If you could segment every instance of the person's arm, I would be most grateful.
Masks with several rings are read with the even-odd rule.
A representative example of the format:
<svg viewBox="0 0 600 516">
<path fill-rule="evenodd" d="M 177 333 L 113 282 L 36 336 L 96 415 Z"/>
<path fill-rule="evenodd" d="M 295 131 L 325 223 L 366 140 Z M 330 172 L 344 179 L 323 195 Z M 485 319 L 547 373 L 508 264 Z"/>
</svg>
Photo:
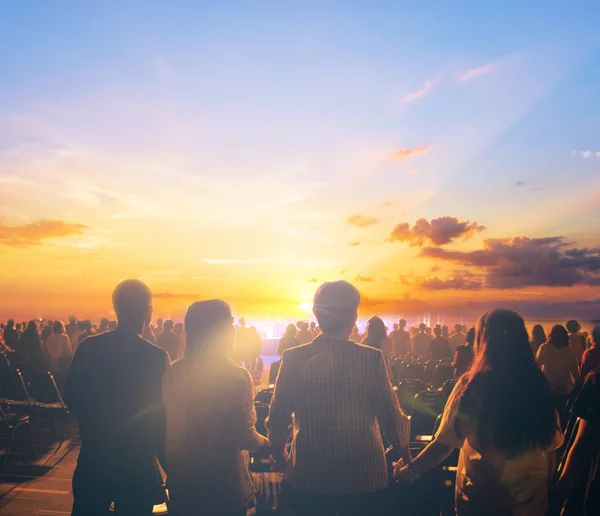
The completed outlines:
<svg viewBox="0 0 600 516">
<path fill-rule="evenodd" d="M 292 396 L 292 380 L 289 368 L 289 356 L 288 351 L 284 351 L 282 357 L 271 403 L 269 415 L 265 422 L 268 438 L 273 448 L 273 455 L 276 460 L 285 459 L 284 454 L 285 447 L 290 433 L 291 417 L 293 411 Z"/>
<path fill-rule="evenodd" d="M 382 352 L 378 350 L 376 360 L 374 382 L 372 396 L 374 411 L 383 434 L 391 445 L 398 450 L 403 460 L 408 463 L 411 459 L 409 444 L 410 436 L 410 425 L 408 417 L 402 411 L 396 394 L 389 379 Z"/>
<path fill-rule="evenodd" d="M 167 471 L 167 467 L 165 450 L 166 432 L 166 412 L 164 400 L 163 385 L 164 378 L 170 367 L 170 363 L 167 352 L 162 352 L 159 367 L 157 372 L 154 376 L 151 385 L 152 392 L 150 394 L 151 407 L 148 413 L 147 427 L 151 433 L 151 437 L 153 441 L 156 456 L 164 470 Z"/>
<path fill-rule="evenodd" d="M 583 354 L 582 362 L 580 366 L 579 372 L 581 377 L 585 377 L 590 370 L 589 363 L 590 363 L 589 354 L 587 351 Z"/>
<path fill-rule="evenodd" d="M 572 491 L 574 487 L 580 480 L 580 476 L 587 474 L 593 454 L 597 450 L 600 439 L 600 424 L 596 423 L 591 423 L 581 418 L 579 425 L 577 434 L 574 442 L 567 456 L 566 462 L 557 484 L 557 487 L 563 498 L 567 498 Z"/>
<path fill-rule="evenodd" d="M 87 374 L 87 363 L 88 347 L 84 346 L 79 348 L 75 354 L 69 369 L 66 381 L 64 400 L 66 405 L 73 413 L 77 414 L 81 406 L 83 406 L 85 389 L 83 388 Z"/>
<path fill-rule="evenodd" d="M 244 375 L 239 398 L 240 405 L 235 409 L 233 433 L 239 449 L 251 452 L 255 452 L 269 445 L 268 439 L 257 432 L 255 427 L 257 419 L 256 412 L 254 406 L 254 390 L 250 373 L 246 370 L 243 370 Z"/>
<path fill-rule="evenodd" d="M 544 357 L 544 352 L 545 346 L 543 343 L 538 349 L 536 357 L 536 362 L 540 368 L 541 369 L 543 370 L 544 362 L 545 362 Z"/>
</svg>

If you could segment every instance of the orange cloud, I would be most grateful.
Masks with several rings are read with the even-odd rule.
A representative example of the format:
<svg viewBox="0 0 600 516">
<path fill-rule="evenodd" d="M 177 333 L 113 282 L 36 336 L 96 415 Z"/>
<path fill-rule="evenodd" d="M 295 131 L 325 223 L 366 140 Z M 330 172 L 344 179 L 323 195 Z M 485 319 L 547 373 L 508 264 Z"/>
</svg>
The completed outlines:
<svg viewBox="0 0 600 516">
<path fill-rule="evenodd" d="M 41 244 L 43 240 L 50 238 L 67 237 L 65 236 L 80 235 L 87 228 L 85 225 L 69 223 L 58 220 L 40 220 L 32 223 L 14 226 L 10 226 L 0 223 L 0 245 L 4 245 L 16 247 L 23 247 L 37 245 Z"/>
<path fill-rule="evenodd" d="M 410 158 L 421 156 L 427 153 L 432 149 L 432 145 L 423 145 L 408 149 L 398 149 L 392 152 L 389 156 L 390 160 L 397 162 L 401 162 Z"/>
<path fill-rule="evenodd" d="M 388 240 L 391 242 L 408 242 L 410 246 L 421 246 L 428 242 L 436 246 L 441 246 L 449 243 L 458 238 L 462 238 L 466 239 L 478 232 L 484 231 L 486 228 L 474 222 L 466 221 L 462 221 L 456 217 L 445 216 L 434 219 L 430 222 L 423 218 L 417 220 L 412 228 L 405 222 L 398 223 L 392 231 Z"/>
<path fill-rule="evenodd" d="M 493 69 L 492 64 L 487 64 L 477 68 L 470 69 L 466 71 L 459 74 L 458 76 L 458 80 L 461 84 L 469 81 L 479 76 L 492 73 Z"/>
<path fill-rule="evenodd" d="M 422 97 L 428 93 L 435 84 L 435 80 L 429 79 L 419 88 L 417 90 L 410 92 L 406 94 L 401 97 L 401 104 L 404 104 L 412 102 Z"/>
<path fill-rule="evenodd" d="M 380 219 L 374 217 L 361 215 L 354 215 L 348 217 L 346 221 L 350 225 L 361 228 L 369 226 L 374 225 L 380 222 Z"/>
</svg>

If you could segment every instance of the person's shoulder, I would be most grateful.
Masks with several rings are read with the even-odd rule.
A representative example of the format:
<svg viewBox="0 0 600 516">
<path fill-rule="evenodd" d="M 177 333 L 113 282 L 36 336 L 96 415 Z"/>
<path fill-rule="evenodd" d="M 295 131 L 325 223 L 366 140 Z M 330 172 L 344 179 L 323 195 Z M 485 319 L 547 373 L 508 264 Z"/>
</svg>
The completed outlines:
<svg viewBox="0 0 600 516">
<path fill-rule="evenodd" d="M 379 349 L 370 346 L 363 343 L 360 344 L 352 342 L 352 345 L 355 352 L 360 354 L 366 358 L 364 359 L 376 359 L 381 356 L 383 358 L 383 352 Z"/>
</svg>

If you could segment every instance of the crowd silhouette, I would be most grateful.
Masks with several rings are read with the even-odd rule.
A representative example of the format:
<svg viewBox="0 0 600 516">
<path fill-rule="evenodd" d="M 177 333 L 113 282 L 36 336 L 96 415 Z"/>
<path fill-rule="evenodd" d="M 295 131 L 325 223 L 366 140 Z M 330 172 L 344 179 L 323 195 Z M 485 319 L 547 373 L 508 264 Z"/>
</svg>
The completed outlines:
<svg viewBox="0 0 600 516">
<path fill-rule="evenodd" d="M 261 464 L 284 475 L 277 510 L 296 515 L 446 514 L 433 486 L 443 486 L 440 474 L 453 484 L 457 515 L 495 515 L 600 514 L 600 325 L 588 335 L 574 319 L 548 331 L 536 324 L 528 336 L 524 320 L 514 311 L 498 309 L 482 315 L 475 327 L 435 325 L 412 328 L 401 318 L 389 332 L 381 317 L 370 317 L 363 336 L 357 326 L 360 292 L 345 280 L 321 284 L 313 299 L 315 322 L 301 321 L 287 326 L 278 344 L 279 359 L 270 365 L 267 388 L 256 394 L 254 384 L 262 376 L 261 336 L 241 318 L 236 326 L 229 305 L 221 300 L 198 301 L 189 307 L 183 323 L 159 319 L 152 324 L 152 294 L 146 285 L 134 279 L 118 284 L 112 298 L 117 321 L 102 318 L 98 324 L 70 316 L 66 326 L 60 321 L 5 322 L 0 327 L 2 373 L 16 369 L 26 378 L 50 371 L 65 378 L 64 400 L 77 419 L 82 445 L 73 481 L 73 515 L 104 515 L 112 504 L 117 515 L 150 515 L 155 504 L 168 499 L 169 515 L 243 516 L 256 499 L 253 477 Z"/>
</svg>

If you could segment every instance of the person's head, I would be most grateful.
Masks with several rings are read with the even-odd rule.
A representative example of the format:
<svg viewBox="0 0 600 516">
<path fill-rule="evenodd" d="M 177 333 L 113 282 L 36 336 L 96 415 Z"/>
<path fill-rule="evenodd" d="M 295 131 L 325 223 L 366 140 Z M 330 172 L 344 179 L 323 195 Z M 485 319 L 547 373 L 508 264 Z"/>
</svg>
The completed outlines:
<svg viewBox="0 0 600 516">
<path fill-rule="evenodd" d="M 476 335 L 476 331 L 475 327 L 473 327 L 468 330 L 466 334 L 465 339 L 467 345 L 473 347 L 474 345 Z"/>
<path fill-rule="evenodd" d="M 404 319 L 400 319 L 398 323 L 399 328 L 402 330 L 404 330 L 407 324 L 407 321 Z"/>
<path fill-rule="evenodd" d="M 596 347 L 600 347 L 600 324 L 595 326 L 592 330 L 591 334 L 591 338 L 592 344 Z"/>
<path fill-rule="evenodd" d="M 84 320 L 83 323 L 83 328 L 84 332 L 91 332 L 93 326 L 90 320 Z"/>
<path fill-rule="evenodd" d="M 150 289 L 139 280 L 131 279 L 121 282 L 115 289 L 112 297 L 114 310 L 117 316 L 119 325 L 137 332 L 141 333 L 148 324 L 151 319 L 152 313 L 152 301 Z"/>
<path fill-rule="evenodd" d="M 15 326 L 15 328 L 17 331 L 21 331 L 22 327 L 23 327 L 21 323 L 17 323 Z"/>
<path fill-rule="evenodd" d="M 74 315 L 69 315 L 68 319 L 70 324 L 74 324 L 77 323 L 77 317 Z"/>
<path fill-rule="evenodd" d="M 580 331 L 581 327 L 581 325 L 575 320 L 569 320 L 566 324 L 566 329 L 567 329 L 569 333 L 576 333 Z"/>
<path fill-rule="evenodd" d="M 291 337 L 295 337 L 296 335 L 296 326 L 293 324 L 288 324 L 285 329 L 283 336 L 290 338 Z"/>
<path fill-rule="evenodd" d="M 461 333 L 463 328 L 461 324 L 455 324 L 454 329 L 456 334 L 457 333 Z"/>
<path fill-rule="evenodd" d="M 547 341 L 548 343 L 558 348 L 563 348 L 569 346 L 569 339 L 567 330 L 564 326 L 560 325 L 555 325 L 551 328 Z"/>
<path fill-rule="evenodd" d="M 426 334 L 431 335 L 432 333 L 432 328 L 430 327 L 426 327 L 425 332 Z"/>
<path fill-rule="evenodd" d="M 307 323 L 303 321 L 298 321 L 296 325 L 299 331 L 306 331 L 308 328 L 309 327 Z"/>
<path fill-rule="evenodd" d="M 386 336 L 386 330 L 385 325 L 382 319 L 376 316 L 370 319 L 367 324 L 366 333 L 366 339 L 368 344 L 372 347 L 380 349 L 383 342 Z"/>
<path fill-rule="evenodd" d="M 105 318 L 105 317 L 101 319 L 100 323 L 101 327 L 108 327 L 109 322 L 108 318 Z"/>
<path fill-rule="evenodd" d="M 183 335 L 184 331 L 184 326 L 182 323 L 178 323 L 174 325 L 174 332 L 179 335 Z"/>
<path fill-rule="evenodd" d="M 169 332 L 173 330 L 174 326 L 174 322 L 171 320 L 166 320 L 163 325 L 164 331 Z"/>
<path fill-rule="evenodd" d="M 37 333 L 38 329 L 38 325 L 37 321 L 32 320 L 28 322 L 26 330 L 29 333 Z"/>
<path fill-rule="evenodd" d="M 314 297 L 313 306 L 313 312 L 324 335 L 330 335 L 343 337 L 347 337 L 350 335 L 358 317 L 358 307 L 360 303 L 360 293 L 355 287 L 344 280 L 323 283 L 317 290 Z"/>
<path fill-rule="evenodd" d="M 65 327 L 62 321 L 54 321 L 52 329 L 52 332 L 56 334 L 62 334 L 66 332 Z"/>
<path fill-rule="evenodd" d="M 246 327 L 246 322 L 244 318 L 240 318 L 239 321 L 240 328 L 241 327 Z"/>
<path fill-rule="evenodd" d="M 310 328 L 311 330 L 315 330 L 316 328 L 316 324 L 313 320 L 310 324 Z"/>
<path fill-rule="evenodd" d="M 163 327 L 163 319 L 158 319 L 157 318 L 156 323 L 157 328 L 159 328 Z"/>
<path fill-rule="evenodd" d="M 477 441 L 483 449 L 494 447 L 510 458 L 520 457 L 526 451 L 547 448 L 558 428 L 555 413 L 555 402 L 544 375 L 536 363 L 529 342 L 529 338 L 523 318 L 514 311 L 497 309 L 483 315 L 477 323 L 475 343 L 475 359 L 471 368 L 462 379 L 448 403 L 459 403 L 459 412 L 476 421 Z M 456 430 L 460 437 L 462 424 L 457 419 Z"/>
<path fill-rule="evenodd" d="M 419 329 L 420 333 L 425 333 L 427 329 L 427 325 L 424 323 L 420 323 L 419 325 Z"/>
<path fill-rule="evenodd" d="M 185 358 L 204 355 L 227 357 L 233 349 L 235 336 L 235 330 L 233 324 L 233 319 L 230 306 L 222 300 L 212 300 L 195 302 L 189 307 L 185 316 L 186 347 Z"/>
<path fill-rule="evenodd" d="M 544 329 L 541 325 L 537 324 L 533 326 L 532 331 L 532 342 L 538 346 L 546 342 L 547 339 L 546 334 Z"/>
<path fill-rule="evenodd" d="M 15 324 L 14 320 L 10 319 L 7 321 L 6 328 L 9 329 L 13 329 L 15 325 Z"/>
<path fill-rule="evenodd" d="M 117 321 L 110 321 L 108 326 L 110 330 L 115 330 L 117 327 Z"/>
<path fill-rule="evenodd" d="M 435 337 L 441 337 L 442 333 L 442 328 L 439 324 L 435 326 L 433 330 Z"/>
</svg>

